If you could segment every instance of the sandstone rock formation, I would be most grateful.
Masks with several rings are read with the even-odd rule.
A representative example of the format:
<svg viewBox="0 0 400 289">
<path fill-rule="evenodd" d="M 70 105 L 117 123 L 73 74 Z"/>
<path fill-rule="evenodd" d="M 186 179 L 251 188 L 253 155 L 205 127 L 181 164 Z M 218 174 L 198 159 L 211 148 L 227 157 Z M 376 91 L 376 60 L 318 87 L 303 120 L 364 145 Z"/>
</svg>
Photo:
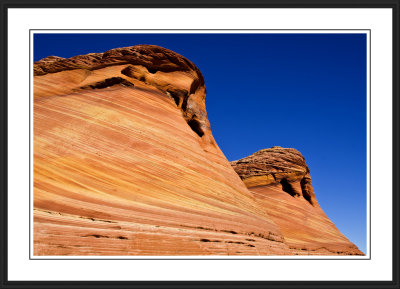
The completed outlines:
<svg viewBox="0 0 400 289">
<path fill-rule="evenodd" d="M 232 166 L 253 194 L 259 204 L 263 206 L 273 220 L 280 228 L 286 242 L 294 254 L 323 255 L 338 254 L 343 255 L 364 254 L 343 235 L 329 219 L 320 207 L 315 197 L 311 181 L 310 172 L 303 156 L 295 149 L 276 146 L 269 149 L 264 149 L 240 160 L 231 162 Z"/>
<path fill-rule="evenodd" d="M 169 50 L 155 46 L 141 45 L 70 58 L 48 57 L 34 64 L 34 163 L 34 226 L 34 255 L 228 255 L 232 254 L 255 255 L 278 255 L 290 253 L 279 228 L 269 217 L 266 211 L 260 206 L 232 168 L 213 139 L 205 107 L 206 90 L 201 72 L 187 59 Z"/>
<path fill-rule="evenodd" d="M 107 52 L 76 56 L 68 59 L 51 56 L 34 63 L 33 136 L 33 201 L 33 227 L 34 255 L 71 255 L 75 256 L 98 255 L 283 255 L 307 253 L 350 254 L 358 252 L 349 249 L 350 243 L 336 229 L 319 208 L 314 196 L 305 163 L 293 156 L 299 163 L 291 163 L 292 172 L 276 170 L 264 175 L 268 168 L 240 166 L 243 172 L 253 172 L 244 183 L 258 185 L 249 191 L 216 144 L 211 132 L 205 105 L 206 90 L 202 74 L 194 64 L 182 56 L 165 48 L 149 45 L 139 45 L 131 47 L 113 49 Z M 301 239 L 293 237 L 292 227 L 285 225 L 289 220 L 283 216 L 281 222 L 276 218 L 281 215 L 272 204 L 288 199 L 288 204 L 279 205 L 288 208 L 287 212 L 292 213 L 304 228 L 318 228 L 308 223 L 317 222 L 326 234 L 319 239 L 306 235 Z M 259 197 L 256 190 L 276 191 L 279 197 L 267 196 L 273 199 L 271 205 L 266 204 L 266 196 Z M 318 247 L 326 241 L 325 237 L 330 237 L 329 242 L 344 246 L 324 251 Z M 281 190 L 283 179 L 293 188 L 293 197 Z"/>
</svg>

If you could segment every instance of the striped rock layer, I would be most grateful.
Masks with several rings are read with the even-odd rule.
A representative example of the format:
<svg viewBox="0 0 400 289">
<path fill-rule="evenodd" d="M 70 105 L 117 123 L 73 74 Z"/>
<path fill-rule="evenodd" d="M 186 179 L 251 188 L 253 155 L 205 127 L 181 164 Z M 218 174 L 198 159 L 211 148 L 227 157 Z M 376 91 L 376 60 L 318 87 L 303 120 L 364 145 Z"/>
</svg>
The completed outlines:
<svg viewBox="0 0 400 289">
<path fill-rule="evenodd" d="M 33 201 L 33 255 L 71 256 L 184 255 L 283 255 L 310 253 L 322 253 L 320 249 L 304 251 L 305 246 L 293 247 L 293 241 L 276 219 L 276 210 L 265 205 L 254 192 L 249 190 L 222 153 L 212 136 L 205 106 L 206 90 L 202 74 L 193 63 L 173 51 L 152 45 L 138 45 L 64 59 L 60 57 L 51 56 L 34 63 L 33 136 L 33 180 L 34 184 Z M 304 202 L 315 210 L 318 206 L 310 187 L 310 199 Z M 327 231 L 334 227 L 326 217 Z M 337 254 L 337 251 L 327 250 L 325 254 Z M 256 188 L 274 187 L 273 183 Z"/>
<path fill-rule="evenodd" d="M 263 149 L 245 158 L 230 163 L 246 185 L 257 201 L 268 213 L 273 220 L 280 228 L 285 240 L 293 254 L 300 255 L 364 255 L 361 251 L 343 235 L 329 219 L 323 211 L 316 200 L 311 181 L 310 172 L 303 156 L 295 149 L 276 146 L 269 149 Z"/>
<path fill-rule="evenodd" d="M 205 106 L 206 90 L 201 72 L 187 59 L 169 50 L 157 46 L 141 45 L 70 58 L 48 57 L 34 64 L 34 99 L 33 103 L 34 155 L 34 226 L 34 255 L 280 255 L 291 254 L 280 230 L 247 189 L 216 144 L 211 133 Z"/>
</svg>

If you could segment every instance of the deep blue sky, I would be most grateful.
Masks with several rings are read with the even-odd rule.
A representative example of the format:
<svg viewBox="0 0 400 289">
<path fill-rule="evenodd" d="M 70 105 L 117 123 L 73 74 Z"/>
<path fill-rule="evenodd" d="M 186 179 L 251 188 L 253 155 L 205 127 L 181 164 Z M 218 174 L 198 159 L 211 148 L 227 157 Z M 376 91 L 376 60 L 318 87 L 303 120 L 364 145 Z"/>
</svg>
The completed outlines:
<svg viewBox="0 0 400 289">
<path fill-rule="evenodd" d="M 207 88 L 206 104 L 213 135 L 228 160 L 237 160 L 264 148 L 276 146 L 297 148 L 305 157 L 310 170 L 316 197 L 322 208 L 342 233 L 366 253 L 366 38 L 365 34 L 34 34 L 34 61 L 50 55 L 67 57 L 94 52 L 103 52 L 112 48 L 144 44 L 154 44 L 170 49 L 186 57 L 196 64 L 203 73 Z"/>
</svg>

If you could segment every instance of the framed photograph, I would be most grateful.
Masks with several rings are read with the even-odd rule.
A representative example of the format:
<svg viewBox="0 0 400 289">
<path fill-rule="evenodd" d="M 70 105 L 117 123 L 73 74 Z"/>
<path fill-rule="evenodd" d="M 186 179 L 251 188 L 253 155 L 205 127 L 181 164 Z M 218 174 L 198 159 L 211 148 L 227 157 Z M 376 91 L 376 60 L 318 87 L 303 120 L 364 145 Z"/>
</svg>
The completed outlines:
<svg viewBox="0 0 400 289">
<path fill-rule="evenodd" d="M 260 288 L 399 288 L 399 201 L 398 197 L 399 65 L 399 0 L 383 2 L 342 3 L 337 1 L 309 2 L 212 2 L 187 3 L 72 1 L 54 3 L 2 1 L 2 64 L 2 167 L 1 288 Z"/>
</svg>

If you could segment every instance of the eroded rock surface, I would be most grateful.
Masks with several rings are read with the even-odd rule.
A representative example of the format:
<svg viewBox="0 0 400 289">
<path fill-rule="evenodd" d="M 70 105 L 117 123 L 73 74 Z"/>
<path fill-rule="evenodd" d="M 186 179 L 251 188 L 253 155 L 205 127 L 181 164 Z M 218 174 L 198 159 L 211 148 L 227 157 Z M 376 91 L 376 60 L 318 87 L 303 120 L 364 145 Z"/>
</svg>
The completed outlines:
<svg viewBox="0 0 400 289">
<path fill-rule="evenodd" d="M 247 187 L 264 186 L 272 184 L 280 183 L 283 190 L 292 196 L 301 197 L 308 201 L 312 206 L 317 204 L 311 181 L 309 170 L 304 158 L 296 149 L 276 147 L 261 150 L 241 160 L 230 162 Z"/>
<path fill-rule="evenodd" d="M 140 45 L 70 58 L 49 57 L 34 64 L 34 158 L 33 162 L 34 200 L 34 255 L 278 255 L 291 254 L 278 226 L 273 222 L 264 208 L 259 205 L 227 161 L 215 142 L 211 132 L 205 107 L 206 88 L 200 71 L 188 60 L 174 52 L 157 46 Z"/>
<path fill-rule="evenodd" d="M 280 228 L 283 235 L 293 254 L 300 255 L 363 255 L 363 253 L 341 233 L 325 214 L 317 202 L 311 182 L 310 171 L 301 153 L 295 149 L 276 146 L 268 149 L 264 149 L 240 160 L 231 162 L 232 166 L 252 193 L 260 205 L 265 208 L 269 215 Z"/>
<path fill-rule="evenodd" d="M 203 138 L 203 143 L 209 143 L 214 144 L 214 140 L 210 131 L 210 127 L 205 106 L 205 101 L 206 91 L 204 83 L 204 79 L 200 71 L 193 63 L 182 56 L 170 50 L 154 45 L 138 45 L 133 47 L 116 48 L 103 53 L 92 53 L 85 55 L 75 56 L 67 59 L 55 56 L 50 56 L 34 63 L 34 76 L 39 76 L 61 72 L 65 72 L 71 70 L 85 72 L 82 78 L 93 74 L 92 71 L 98 72 L 107 67 L 118 66 L 121 70 L 117 72 L 112 69 L 107 70 L 115 73 L 114 78 L 127 78 L 128 81 L 134 79 L 139 80 L 142 84 L 150 86 L 163 92 L 173 99 L 175 103 L 181 110 L 185 119 L 194 132 Z M 92 87 L 98 85 L 98 82 L 86 84 L 86 87 Z M 67 89 L 71 89 L 73 86 L 68 85 Z"/>
<path fill-rule="evenodd" d="M 33 138 L 34 226 L 34 255 L 231 255 L 356 254 L 360 252 L 336 228 L 319 207 L 314 195 L 308 168 L 301 154 L 292 149 L 272 148 L 233 163 L 239 177 L 216 144 L 212 135 L 205 105 L 206 89 L 202 74 L 194 64 L 175 52 L 154 45 L 139 45 L 69 58 L 51 56 L 34 63 Z"/>
</svg>

